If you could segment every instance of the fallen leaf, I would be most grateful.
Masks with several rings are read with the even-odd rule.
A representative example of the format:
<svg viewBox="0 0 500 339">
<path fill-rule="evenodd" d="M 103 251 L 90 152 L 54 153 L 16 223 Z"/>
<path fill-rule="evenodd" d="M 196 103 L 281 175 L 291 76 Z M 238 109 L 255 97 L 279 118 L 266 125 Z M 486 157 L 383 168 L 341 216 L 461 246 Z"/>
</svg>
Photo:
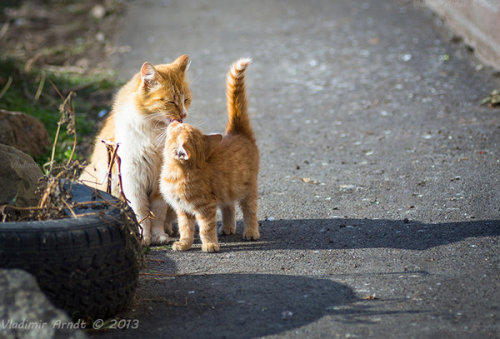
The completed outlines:
<svg viewBox="0 0 500 339">
<path fill-rule="evenodd" d="M 320 183 L 316 180 L 312 179 L 308 177 L 304 177 L 300 179 L 305 183 L 316 184 Z"/>
<path fill-rule="evenodd" d="M 490 107 L 500 107 L 500 91 L 499 89 L 495 89 L 484 99 L 482 100 L 481 105 L 488 104 L 489 104 Z"/>
</svg>

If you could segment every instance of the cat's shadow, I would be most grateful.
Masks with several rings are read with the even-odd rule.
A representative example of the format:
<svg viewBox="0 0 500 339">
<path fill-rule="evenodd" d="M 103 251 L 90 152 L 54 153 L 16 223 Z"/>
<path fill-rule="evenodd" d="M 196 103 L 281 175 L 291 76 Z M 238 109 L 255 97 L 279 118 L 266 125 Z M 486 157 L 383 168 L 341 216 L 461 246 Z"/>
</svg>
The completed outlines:
<svg viewBox="0 0 500 339">
<path fill-rule="evenodd" d="M 274 274 L 204 274 L 200 275 L 181 275 L 174 278 L 160 277 L 142 280 L 132 308 L 122 314 L 120 318 L 134 321 L 138 319 L 139 329 L 120 331 L 111 331 L 91 334 L 108 338 L 250 338 L 279 334 L 305 326 L 325 317 L 332 317 L 335 321 L 343 323 L 372 324 L 371 317 L 384 314 L 419 313 L 419 311 L 377 310 L 377 300 L 360 299 L 348 285 L 326 279 Z M 172 269 L 172 261 L 166 264 Z"/>
<path fill-rule="evenodd" d="M 261 240 L 245 242 L 241 238 L 243 224 L 238 221 L 237 234 L 233 235 L 220 237 L 221 249 L 232 251 L 290 249 L 309 249 L 313 250 L 328 249 L 392 248 L 398 249 L 423 250 L 460 241 L 468 238 L 490 236 L 500 236 L 500 220 L 483 220 L 463 222 L 435 223 L 424 223 L 409 220 L 329 219 L 300 219 L 298 220 L 283 220 L 261 221 Z"/>
<path fill-rule="evenodd" d="M 371 300 L 356 294 L 352 288 L 345 283 L 327 278 L 281 274 L 284 272 L 273 272 L 269 274 L 234 273 L 214 274 L 203 273 L 177 274 L 178 269 L 168 252 L 159 251 L 149 257 L 149 269 L 164 273 L 144 273 L 141 278 L 133 305 L 119 317 L 139 321 L 139 328 L 122 331 L 117 330 L 90 334 L 110 338 L 164 337 L 169 338 L 251 338 L 276 334 L 285 334 L 290 331 L 308 331 L 308 325 L 321 326 L 322 321 L 333 321 L 337 323 L 368 323 L 383 314 L 419 313 L 417 310 L 380 307 L 401 300 Z M 242 224 L 238 223 L 238 234 L 221 237 L 221 255 L 235 251 L 259 251 L 295 249 L 309 250 L 340 249 L 386 248 L 422 250 L 474 238 L 500 235 L 500 220 L 428 224 L 411 221 L 340 219 L 308 219 L 304 220 L 287 220 L 261 221 L 261 241 L 241 241 Z M 185 255 L 177 252 L 176 260 L 193 260 L 193 255 L 216 258 L 218 254 L 202 254 L 197 247 Z M 427 276 L 427 271 L 413 272 L 388 272 L 389 276 L 398 275 Z M 304 337 L 307 333 L 295 334 Z"/>
</svg>

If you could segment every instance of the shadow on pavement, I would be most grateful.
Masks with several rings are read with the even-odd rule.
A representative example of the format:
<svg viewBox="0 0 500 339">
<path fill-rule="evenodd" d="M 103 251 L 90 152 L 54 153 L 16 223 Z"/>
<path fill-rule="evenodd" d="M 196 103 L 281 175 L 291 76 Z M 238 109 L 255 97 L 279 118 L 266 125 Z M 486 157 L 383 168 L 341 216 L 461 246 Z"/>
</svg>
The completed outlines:
<svg viewBox="0 0 500 339">
<path fill-rule="evenodd" d="M 226 243 L 225 250 L 242 250 L 307 249 L 340 249 L 373 248 L 391 248 L 415 250 L 423 250 L 460 241 L 471 237 L 500 236 L 500 220 L 491 220 L 429 224 L 412 221 L 379 220 L 359 219 L 302 219 L 298 220 L 261 221 L 261 241 L 253 242 L 242 242 L 241 237 L 243 225 L 238 223 L 238 234 L 234 235 L 221 237 L 221 243 Z"/>
<path fill-rule="evenodd" d="M 383 314 L 405 315 L 426 312 L 421 309 L 403 309 L 390 305 L 401 300 L 370 300 L 357 295 L 352 288 L 344 283 L 327 278 L 279 274 L 224 273 L 216 274 L 170 274 L 161 272 L 178 272 L 176 262 L 159 252 L 158 256 L 147 259 L 161 267 L 160 273 L 144 273 L 141 277 L 133 306 L 119 317 L 128 320 L 139 319 L 139 329 L 115 330 L 89 334 L 93 336 L 109 338 L 141 338 L 145 337 L 186 338 L 250 338 L 283 333 L 300 328 L 326 317 L 340 325 L 352 323 L 359 324 L 371 322 L 371 316 L 378 317 Z M 238 223 L 238 234 L 221 238 L 223 249 L 221 253 L 235 251 L 259 251 L 289 249 L 391 248 L 415 250 L 422 250 L 461 241 L 468 238 L 500 235 L 500 220 L 429 224 L 411 221 L 340 219 L 309 219 L 301 220 L 262 221 L 262 241 L 246 242 L 241 240 L 242 225 Z M 425 277 L 429 273 L 421 272 L 395 272 L 381 273 L 389 276 L 395 274 L 410 274 Z M 202 253 L 194 253 L 203 261 Z M 178 255 L 176 260 L 182 260 L 182 255 Z M 385 306 L 380 309 L 379 301 Z"/>
<path fill-rule="evenodd" d="M 343 284 L 329 280 L 296 276 L 265 274 L 215 274 L 213 275 L 190 275 L 164 279 L 158 278 L 142 279 L 132 310 L 121 316 L 125 319 L 140 319 L 139 329 L 126 331 L 114 330 L 93 334 L 100 337 L 115 338 L 139 337 L 192 338 L 248 338 L 276 334 L 306 325 L 328 315 L 334 315 L 337 322 L 367 322 L 358 318 L 362 316 L 381 315 L 381 311 L 371 311 L 369 305 L 351 305 L 359 300 L 352 289 Z M 390 311 L 384 313 L 409 313 L 400 311 Z"/>
</svg>

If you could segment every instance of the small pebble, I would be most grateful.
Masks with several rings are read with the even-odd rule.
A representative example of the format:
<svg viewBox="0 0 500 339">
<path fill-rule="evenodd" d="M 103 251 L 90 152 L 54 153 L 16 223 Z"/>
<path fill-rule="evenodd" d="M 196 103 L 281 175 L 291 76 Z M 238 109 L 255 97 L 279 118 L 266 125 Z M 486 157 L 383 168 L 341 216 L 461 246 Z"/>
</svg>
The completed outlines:
<svg viewBox="0 0 500 339">
<path fill-rule="evenodd" d="M 407 62 L 411 60 L 412 59 L 412 55 L 410 54 L 405 54 L 403 55 L 402 55 L 401 59 L 405 62 Z"/>
<path fill-rule="evenodd" d="M 283 320 L 286 320 L 292 317 L 293 316 L 293 312 L 289 311 L 283 311 L 281 315 Z"/>
<path fill-rule="evenodd" d="M 105 116 L 108 112 L 108 111 L 104 109 L 102 110 L 98 113 L 98 117 L 101 118 Z"/>
<path fill-rule="evenodd" d="M 104 6 L 98 4 L 93 7 L 91 11 L 91 15 L 96 19 L 98 20 L 102 19 L 105 15 L 106 14 L 106 10 Z"/>
</svg>

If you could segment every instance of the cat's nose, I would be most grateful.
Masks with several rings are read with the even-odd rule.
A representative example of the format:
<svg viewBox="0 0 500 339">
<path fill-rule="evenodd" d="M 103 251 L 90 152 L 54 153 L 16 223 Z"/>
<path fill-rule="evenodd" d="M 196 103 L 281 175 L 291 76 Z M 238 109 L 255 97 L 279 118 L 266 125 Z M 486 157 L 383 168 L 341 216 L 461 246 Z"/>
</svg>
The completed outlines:
<svg viewBox="0 0 500 339">
<path fill-rule="evenodd" d="M 187 116 L 187 111 L 183 111 L 185 112 L 181 113 L 181 119 L 185 119 Z"/>
</svg>

